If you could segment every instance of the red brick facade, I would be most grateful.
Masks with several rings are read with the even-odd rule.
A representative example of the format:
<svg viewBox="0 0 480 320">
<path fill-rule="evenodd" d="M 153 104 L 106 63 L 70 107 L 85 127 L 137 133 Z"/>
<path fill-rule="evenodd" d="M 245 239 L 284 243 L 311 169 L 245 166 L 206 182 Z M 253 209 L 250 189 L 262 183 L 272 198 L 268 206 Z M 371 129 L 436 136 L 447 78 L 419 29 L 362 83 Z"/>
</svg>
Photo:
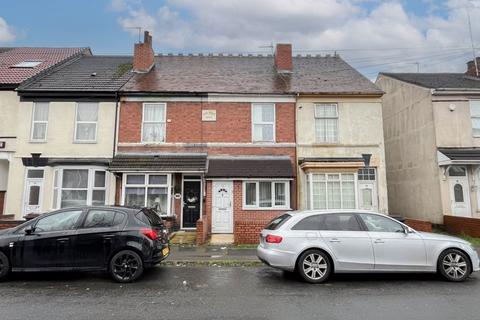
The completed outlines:
<svg viewBox="0 0 480 320">
<path fill-rule="evenodd" d="M 210 155 L 286 155 L 290 157 L 294 173 L 296 157 L 295 140 L 295 103 L 275 103 L 275 142 L 267 145 L 252 143 L 252 104 L 247 102 L 166 102 L 166 138 L 164 144 L 141 144 L 141 137 L 143 102 L 122 101 L 120 109 L 118 145 L 118 151 L 136 153 L 186 152 L 191 153 L 201 152 Z M 258 243 L 258 231 L 269 221 L 282 211 L 262 210 L 242 210 L 242 181 L 237 179 L 234 183 L 233 198 L 233 215 L 235 239 L 235 243 Z M 197 222 L 197 243 L 204 243 L 211 232 L 211 221 L 212 203 L 211 194 L 212 182 L 207 179 L 205 188 L 206 194 L 203 205 L 203 218 Z M 290 181 L 290 204 L 292 208 L 296 208 L 296 180 Z M 216 110 L 216 121 L 202 121 L 202 110 Z M 173 210 L 177 215 L 176 224 L 180 223 L 182 200 L 173 200 Z M 173 177 L 175 186 L 181 186 L 181 174 L 175 173 Z M 207 143 L 224 143 L 224 146 L 208 146 Z M 291 146 L 277 145 L 282 143 L 291 143 Z"/>
<path fill-rule="evenodd" d="M 228 103 L 168 102 L 166 112 L 166 143 L 252 143 L 252 136 L 251 103 Z M 119 143 L 141 143 L 141 137 L 143 102 L 122 101 L 121 105 L 120 118 Z M 294 103 L 275 103 L 276 127 L 276 143 L 295 142 L 295 112 Z M 202 121 L 202 110 L 216 110 L 216 121 Z"/>
<path fill-rule="evenodd" d="M 406 224 L 410 227 L 418 231 L 427 232 L 432 232 L 432 226 L 431 222 L 413 219 L 408 218 L 405 220 L 405 224 Z"/>
</svg>

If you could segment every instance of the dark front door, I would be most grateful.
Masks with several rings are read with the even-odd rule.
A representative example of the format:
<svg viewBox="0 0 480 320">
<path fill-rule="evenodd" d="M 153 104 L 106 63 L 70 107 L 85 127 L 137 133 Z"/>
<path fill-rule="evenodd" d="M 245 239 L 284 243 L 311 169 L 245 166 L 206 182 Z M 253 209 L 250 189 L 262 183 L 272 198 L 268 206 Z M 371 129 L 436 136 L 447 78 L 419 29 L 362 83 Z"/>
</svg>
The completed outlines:
<svg viewBox="0 0 480 320">
<path fill-rule="evenodd" d="M 183 211 L 182 228 L 196 228 L 196 222 L 200 217 L 201 193 L 201 181 L 184 181 L 183 190 Z"/>
</svg>

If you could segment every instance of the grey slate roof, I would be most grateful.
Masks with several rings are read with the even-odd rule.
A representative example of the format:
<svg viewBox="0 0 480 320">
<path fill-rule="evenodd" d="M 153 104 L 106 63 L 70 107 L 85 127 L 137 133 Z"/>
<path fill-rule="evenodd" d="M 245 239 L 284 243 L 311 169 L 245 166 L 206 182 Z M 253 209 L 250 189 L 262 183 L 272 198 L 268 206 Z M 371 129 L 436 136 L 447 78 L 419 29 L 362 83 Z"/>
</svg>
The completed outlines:
<svg viewBox="0 0 480 320">
<path fill-rule="evenodd" d="M 265 159 L 245 158 L 237 158 L 227 158 L 226 159 L 218 158 L 209 159 L 206 177 L 211 178 L 290 178 L 294 177 L 294 173 L 292 164 L 289 158 L 283 157 Z"/>
<path fill-rule="evenodd" d="M 428 88 L 435 89 L 480 89 L 480 78 L 469 76 L 462 73 L 379 73 L 383 75 L 402 81 Z"/>
<path fill-rule="evenodd" d="M 173 154 L 160 154 L 158 155 L 118 155 L 114 157 L 110 165 L 109 170 L 114 172 L 131 171 L 160 171 L 164 172 L 168 171 L 179 172 L 203 172 L 206 170 L 207 154 L 190 154 L 186 155 L 180 154 L 177 155 Z"/>
<path fill-rule="evenodd" d="M 283 94 L 287 93 L 322 94 L 368 94 L 381 95 L 382 91 L 338 56 L 322 57 L 315 56 L 309 57 L 293 57 L 293 72 L 289 74 L 278 74 L 274 67 L 274 60 L 272 56 L 216 56 L 212 55 L 202 56 L 173 56 L 156 56 L 154 69 L 145 74 L 137 74 L 129 80 L 121 90 L 127 93 L 139 92 L 144 93 L 152 92 L 161 93 L 227 93 L 250 94 Z"/>
<path fill-rule="evenodd" d="M 116 92 L 133 74 L 131 70 L 132 57 L 126 56 L 83 56 L 65 65 L 54 69 L 43 76 L 21 85 L 18 89 L 19 93 L 52 92 Z"/>
<path fill-rule="evenodd" d="M 480 148 L 467 148 L 460 147 L 456 148 L 439 148 L 437 149 L 451 160 L 466 160 L 464 161 L 473 160 L 480 160 Z"/>
</svg>

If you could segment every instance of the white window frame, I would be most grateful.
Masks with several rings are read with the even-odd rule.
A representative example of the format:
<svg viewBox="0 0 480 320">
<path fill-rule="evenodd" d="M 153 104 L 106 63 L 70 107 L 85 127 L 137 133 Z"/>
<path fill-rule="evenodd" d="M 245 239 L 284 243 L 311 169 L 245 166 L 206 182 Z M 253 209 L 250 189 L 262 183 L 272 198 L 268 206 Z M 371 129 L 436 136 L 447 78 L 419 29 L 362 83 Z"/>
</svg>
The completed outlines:
<svg viewBox="0 0 480 320">
<path fill-rule="evenodd" d="M 258 211 L 265 210 L 291 210 L 290 197 L 290 180 L 282 180 L 266 179 L 264 180 L 260 179 L 258 180 L 243 180 L 242 185 L 242 209 L 245 210 L 260 210 Z M 259 207 L 260 193 L 259 182 L 271 182 L 271 191 L 272 207 Z M 275 183 L 281 183 L 285 185 L 285 205 L 281 206 L 275 205 Z M 256 185 L 256 205 L 246 205 L 246 183 L 252 183 Z"/>
<path fill-rule="evenodd" d="M 106 168 L 97 166 L 63 166 L 55 168 L 52 179 L 53 179 L 52 184 L 53 188 L 52 197 L 52 208 L 53 210 L 61 208 L 62 190 L 87 190 L 87 198 L 86 205 L 92 205 L 93 191 L 100 190 L 105 190 L 105 205 L 109 205 L 109 197 L 108 193 L 109 189 L 109 174 Z M 88 177 L 87 188 L 62 188 L 63 180 L 63 170 L 88 170 Z M 105 187 L 94 187 L 95 172 L 100 171 L 105 172 Z M 58 179 L 58 185 L 56 185 L 55 177 L 59 178 Z M 55 194 L 57 194 L 56 204 L 55 202 Z"/>
<path fill-rule="evenodd" d="M 167 103 L 163 102 L 144 102 L 142 105 L 142 114 L 141 135 L 141 142 L 145 144 L 162 144 L 166 142 L 166 127 L 167 121 L 166 117 L 167 113 Z M 163 141 L 145 141 L 144 138 L 144 125 L 145 123 L 152 124 L 163 124 L 164 128 L 163 131 Z M 164 121 L 145 121 L 145 106 L 148 105 L 159 105 L 163 106 L 164 110 L 164 118 L 163 116 Z"/>
<path fill-rule="evenodd" d="M 343 180 L 342 179 L 342 174 L 353 174 L 354 178 L 353 182 L 354 186 L 355 208 L 344 208 L 346 209 L 358 209 L 359 204 L 358 203 L 358 180 L 357 173 L 353 172 L 311 172 L 306 174 L 306 182 L 307 188 L 305 196 L 306 208 L 308 210 L 323 210 L 321 209 L 314 209 L 313 204 L 314 204 L 313 193 L 313 175 L 320 174 L 325 175 L 325 181 L 326 199 L 325 197 L 326 205 L 326 209 L 330 209 L 328 203 L 328 174 L 332 175 L 337 174 L 340 176 L 340 180 L 333 180 L 340 182 L 340 203 L 342 207 L 343 202 L 343 193 L 341 185 Z M 337 208 L 342 210 L 343 208 Z"/>
<path fill-rule="evenodd" d="M 147 202 L 148 188 L 158 188 L 167 187 L 167 210 L 166 214 L 160 214 L 161 217 L 165 217 L 172 216 L 171 204 L 172 200 L 172 196 L 171 192 L 172 188 L 172 173 L 154 172 L 130 172 L 123 174 L 122 180 L 122 205 L 125 205 L 126 188 L 145 188 L 144 205 L 145 208 L 147 206 Z M 167 176 L 167 184 L 149 184 L 149 175 L 162 175 Z M 140 175 L 144 176 L 144 184 L 127 184 L 127 180 L 128 176 L 137 176 Z"/>
<path fill-rule="evenodd" d="M 339 112 L 338 103 L 315 103 L 314 105 L 315 135 L 315 143 L 329 144 L 333 144 L 338 143 L 339 139 Z M 333 117 L 321 116 L 323 117 L 317 116 L 317 106 L 335 106 L 336 115 Z M 336 120 L 336 131 L 335 140 L 331 141 L 328 141 L 327 134 L 327 127 L 326 123 L 328 119 L 333 120 L 331 119 Z M 324 120 L 325 122 L 324 129 L 325 127 L 324 137 L 321 138 L 317 136 L 317 120 Z"/>
<path fill-rule="evenodd" d="M 275 143 L 276 141 L 276 104 L 274 103 L 252 103 L 251 106 L 251 128 L 252 142 L 255 143 Z M 268 105 L 272 107 L 273 107 L 273 121 L 271 122 L 255 122 L 254 119 L 254 108 L 257 106 L 266 106 L 264 105 Z M 272 140 L 256 140 L 254 134 L 255 130 L 255 125 L 273 125 L 273 135 Z"/>
<path fill-rule="evenodd" d="M 33 103 L 32 114 L 31 131 L 30 140 L 32 142 L 45 142 L 47 141 L 48 131 L 48 120 L 50 111 L 50 107 L 49 102 L 35 102 Z M 37 105 L 37 103 L 40 103 L 47 104 L 47 120 L 35 120 L 35 113 Z M 46 125 L 45 132 L 45 137 L 42 139 L 35 139 L 34 136 L 34 132 L 35 124 L 44 124 Z"/>
<path fill-rule="evenodd" d="M 97 102 L 78 102 L 76 103 L 75 114 L 74 135 L 74 143 L 97 143 L 98 128 L 99 110 L 99 103 Z M 78 109 L 80 104 L 82 104 L 83 103 L 95 103 L 97 106 L 97 121 L 80 121 L 76 118 L 78 118 Z M 83 140 L 77 139 L 77 132 L 78 124 L 95 124 L 95 136 L 93 140 Z"/>
<path fill-rule="evenodd" d="M 473 120 L 480 120 L 480 116 L 474 116 L 472 112 L 472 102 L 476 102 L 479 106 L 480 107 L 480 100 L 470 100 L 469 103 L 469 107 L 470 117 L 472 129 L 472 136 L 475 137 L 480 137 L 480 133 L 476 134 L 475 135 L 473 124 Z"/>
</svg>

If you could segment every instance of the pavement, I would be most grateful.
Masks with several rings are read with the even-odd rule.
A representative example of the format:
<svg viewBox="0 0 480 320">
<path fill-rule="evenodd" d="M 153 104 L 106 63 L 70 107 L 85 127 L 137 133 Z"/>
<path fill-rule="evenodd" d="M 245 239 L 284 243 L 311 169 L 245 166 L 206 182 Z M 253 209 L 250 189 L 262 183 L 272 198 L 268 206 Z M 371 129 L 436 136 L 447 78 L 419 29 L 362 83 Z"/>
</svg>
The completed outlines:
<svg viewBox="0 0 480 320">
<path fill-rule="evenodd" d="M 165 263 L 169 265 L 189 264 L 226 265 L 246 265 L 251 266 L 256 264 L 260 265 L 261 263 L 258 259 L 256 253 L 256 247 L 220 246 L 200 246 L 178 245 L 171 245 L 171 253 Z"/>
<path fill-rule="evenodd" d="M 130 284 L 113 283 L 106 274 L 61 273 L 16 274 L 9 280 L 0 284 L 0 319 L 5 320 L 29 319 L 42 320 L 69 319 L 117 319 L 270 319 L 281 320 L 285 319 L 370 320 L 384 319 L 395 320 L 408 320 L 479 319 L 480 309 L 480 274 L 474 274 L 464 283 L 451 283 L 440 280 L 434 275 L 403 274 L 399 275 L 336 275 L 325 284 L 311 285 L 300 281 L 294 275 L 267 267 L 176 267 L 160 266 L 150 270 L 137 282 Z"/>
</svg>

